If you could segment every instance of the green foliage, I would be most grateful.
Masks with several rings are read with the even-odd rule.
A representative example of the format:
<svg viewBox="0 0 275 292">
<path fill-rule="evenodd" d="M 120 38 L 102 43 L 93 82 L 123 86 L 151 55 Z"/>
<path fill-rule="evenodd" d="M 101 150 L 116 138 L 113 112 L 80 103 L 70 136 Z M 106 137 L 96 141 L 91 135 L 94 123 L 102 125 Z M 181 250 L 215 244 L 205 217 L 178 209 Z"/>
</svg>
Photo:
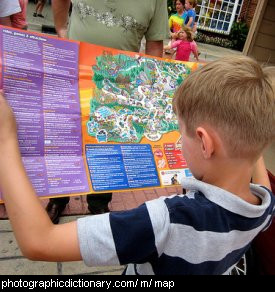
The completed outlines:
<svg viewBox="0 0 275 292">
<path fill-rule="evenodd" d="M 176 13 L 175 4 L 175 0 L 168 0 L 167 3 L 168 12 L 169 16 L 172 14 Z"/>
<path fill-rule="evenodd" d="M 93 79 L 93 80 L 96 84 L 97 88 L 102 89 L 103 87 L 103 82 L 104 78 L 101 74 L 95 73 Z"/>
<path fill-rule="evenodd" d="M 209 32 L 203 31 L 198 31 L 198 33 L 196 37 L 196 41 L 208 44 L 215 45 L 231 49 L 234 49 L 242 51 L 246 40 L 249 29 L 248 25 L 244 22 L 240 21 L 238 22 L 234 22 L 232 26 L 231 31 L 229 36 L 225 36 Z"/>
<path fill-rule="evenodd" d="M 136 131 L 138 135 L 138 136 L 142 137 L 144 133 L 144 129 L 143 125 L 135 122 L 132 122 L 132 124 Z"/>
<path fill-rule="evenodd" d="M 233 44 L 233 48 L 238 50 L 242 51 L 245 43 L 246 41 L 247 35 L 249 31 L 249 27 L 248 26 L 245 22 L 241 21 L 237 22 L 235 22 L 233 23 L 229 37 Z"/>
<path fill-rule="evenodd" d="M 223 36 L 213 33 L 198 31 L 198 33 L 196 37 L 196 41 L 199 42 L 208 44 L 215 45 L 223 47 L 232 49 L 234 46 L 233 42 L 229 39 Z"/>
<path fill-rule="evenodd" d="M 90 104 L 91 111 L 92 113 L 96 111 L 96 110 L 101 104 L 96 100 L 95 99 L 91 99 Z"/>
</svg>

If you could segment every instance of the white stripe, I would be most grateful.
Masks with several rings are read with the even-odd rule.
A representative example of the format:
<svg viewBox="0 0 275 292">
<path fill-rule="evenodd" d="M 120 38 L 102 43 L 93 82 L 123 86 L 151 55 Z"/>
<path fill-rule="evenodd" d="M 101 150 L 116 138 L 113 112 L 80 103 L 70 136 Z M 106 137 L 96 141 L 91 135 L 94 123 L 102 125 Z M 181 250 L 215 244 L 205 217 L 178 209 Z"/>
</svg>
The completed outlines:
<svg viewBox="0 0 275 292">
<path fill-rule="evenodd" d="M 232 270 L 236 265 L 235 263 L 234 265 L 230 267 L 227 271 L 222 274 L 223 275 L 230 275 Z"/>
<path fill-rule="evenodd" d="M 254 237 L 260 232 L 270 219 L 271 216 L 268 216 L 262 225 L 250 231 L 242 231 L 234 230 L 227 233 L 222 233 L 206 231 L 196 231 L 193 227 L 180 224 L 171 224 L 169 239 L 166 243 L 165 249 L 163 251 L 166 255 L 183 259 L 193 264 L 198 264 L 207 261 L 220 261 L 227 255 L 233 251 L 244 247 L 251 242 Z"/>
<path fill-rule="evenodd" d="M 128 264 L 127 266 L 126 273 L 124 274 L 129 275 L 136 275 L 135 268 L 134 269 L 134 264 Z"/>
<path fill-rule="evenodd" d="M 163 252 L 165 246 L 169 237 L 170 218 L 168 210 L 166 205 L 164 201 L 168 197 L 161 197 L 159 198 L 151 201 L 147 201 L 146 204 L 147 208 L 151 221 L 155 238 L 155 244 L 158 252 L 158 256 L 160 256 Z M 175 197 L 173 196 L 172 196 L 168 198 Z"/>
<path fill-rule="evenodd" d="M 114 265 L 118 265 L 120 264 L 117 256 L 109 219 L 109 213 L 106 214 L 90 216 L 78 219 L 77 222 L 78 235 L 81 254 L 84 261 L 87 266 Z"/>
<path fill-rule="evenodd" d="M 258 185 L 250 184 L 250 188 L 251 192 L 260 198 L 262 202 L 261 205 L 254 205 L 250 204 L 239 197 L 225 190 L 215 186 L 197 180 L 192 178 L 182 178 L 182 186 L 186 189 L 194 191 L 198 191 L 202 192 L 205 197 L 211 201 L 224 208 L 234 213 L 250 218 L 254 218 L 262 216 L 270 204 L 271 198 L 269 192 L 263 188 Z"/>
<path fill-rule="evenodd" d="M 140 275 L 155 275 L 154 271 L 153 270 L 152 265 L 150 263 L 146 263 L 144 264 L 139 264 L 136 266 L 137 270 L 137 273 Z"/>
</svg>

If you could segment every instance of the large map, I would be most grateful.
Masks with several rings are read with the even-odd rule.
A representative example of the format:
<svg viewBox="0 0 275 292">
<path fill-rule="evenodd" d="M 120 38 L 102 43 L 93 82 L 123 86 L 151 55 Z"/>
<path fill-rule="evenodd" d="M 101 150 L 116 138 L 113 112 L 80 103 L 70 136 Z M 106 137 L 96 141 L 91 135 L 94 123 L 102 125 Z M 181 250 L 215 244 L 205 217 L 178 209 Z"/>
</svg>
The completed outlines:
<svg viewBox="0 0 275 292">
<path fill-rule="evenodd" d="M 172 102 L 175 91 L 190 73 L 198 68 L 201 64 L 190 62 L 182 62 L 169 59 L 164 59 L 133 52 L 128 52 L 89 44 L 81 43 L 79 58 L 80 77 L 79 81 L 80 87 L 80 97 L 82 116 L 82 130 L 84 150 L 92 187 L 95 192 L 113 191 L 125 189 L 137 189 L 153 187 L 161 187 L 181 184 L 184 177 L 192 176 L 182 153 L 181 137 L 179 132 L 177 119 L 172 107 Z"/>
<path fill-rule="evenodd" d="M 18 138 L 24 166 L 38 196 L 44 197 L 63 196 L 88 193 L 139 189 L 177 185 L 181 184 L 182 178 L 192 176 L 183 155 L 180 135 L 176 118 L 172 108 L 172 101 L 175 90 L 191 71 L 195 70 L 201 64 L 157 58 L 133 52 L 127 52 L 80 42 L 66 40 L 31 32 L 18 30 L 0 26 L 0 85 L 4 90 L 7 99 L 14 111 L 18 127 Z"/>
<path fill-rule="evenodd" d="M 96 85 L 93 99 L 90 102 L 90 116 L 87 124 L 87 128 L 89 135 L 94 137 L 100 142 L 139 143 L 144 136 L 151 141 L 158 141 L 164 134 L 178 129 L 177 121 L 172 108 L 172 100 L 175 90 L 178 86 L 191 71 L 187 64 L 179 63 L 173 63 L 137 55 L 133 57 L 122 54 L 113 55 L 111 52 L 106 51 L 101 55 L 96 58 L 97 64 L 92 67 L 93 73 L 93 81 Z"/>
</svg>

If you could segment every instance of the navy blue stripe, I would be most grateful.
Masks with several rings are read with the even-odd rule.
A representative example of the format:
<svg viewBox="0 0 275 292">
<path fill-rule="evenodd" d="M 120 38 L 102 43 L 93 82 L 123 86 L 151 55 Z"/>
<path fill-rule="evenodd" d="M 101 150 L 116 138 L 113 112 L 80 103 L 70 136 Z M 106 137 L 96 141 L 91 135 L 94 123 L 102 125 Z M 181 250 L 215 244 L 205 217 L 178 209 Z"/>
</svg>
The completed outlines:
<svg viewBox="0 0 275 292">
<path fill-rule="evenodd" d="M 249 245 L 241 249 L 234 251 L 226 256 L 226 257 L 219 261 L 206 261 L 202 263 L 198 264 L 192 264 L 185 260 L 178 257 L 172 257 L 164 254 L 160 256 L 159 261 L 151 262 L 153 269 L 154 273 L 160 275 L 219 275 L 224 274 L 231 267 L 238 262 L 248 249 Z"/>
<path fill-rule="evenodd" d="M 118 257 L 121 264 L 134 263 L 143 263 L 151 261 L 153 258 L 157 258 L 157 252 L 155 244 L 155 238 L 151 222 L 148 211 L 145 204 L 135 209 L 129 211 L 119 212 L 110 212 L 110 222 L 114 240 Z"/>
<path fill-rule="evenodd" d="M 186 196 L 181 197 L 177 196 L 165 199 L 165 202 L 169 211 L 171 223 L 193 226 L 196 230 L 200 231 L 229 232 L 233 230 L 248 231 L 256 228 L 261 225 L 265 220 L 267 215 L 272 213 L 271 207 L 275 204 L 271 204 L 270 206 L 261 217 L 249 218 L 231 212 L 208 200 L 202 193 L 198 192 L 195 195 L 195 199 L 191 199 Z"/>
</svg>

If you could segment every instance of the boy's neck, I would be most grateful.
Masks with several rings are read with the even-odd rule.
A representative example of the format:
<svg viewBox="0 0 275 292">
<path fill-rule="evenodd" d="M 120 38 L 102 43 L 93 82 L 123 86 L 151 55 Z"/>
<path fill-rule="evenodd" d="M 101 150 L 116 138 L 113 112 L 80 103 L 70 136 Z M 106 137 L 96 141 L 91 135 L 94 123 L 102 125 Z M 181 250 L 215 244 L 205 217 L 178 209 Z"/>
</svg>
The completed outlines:
<svg viewBox="0 0 275 292">
<path fill-rule="evenodd" d="M 245 160 L 235 159 L 224 159 L 216 163 L 212 164 L 208 171 L 203 175 L 202 180 L 203 181 L 221 188 L 237 196 L 242 199 L 251 204 L 258 205 L 261 203 L 261 200 L 255 195 L 251 192 L 250 187 L 250 183 L 252 175 L 253 168 L 253 164 L 252 164 Z"/>
</svg>

